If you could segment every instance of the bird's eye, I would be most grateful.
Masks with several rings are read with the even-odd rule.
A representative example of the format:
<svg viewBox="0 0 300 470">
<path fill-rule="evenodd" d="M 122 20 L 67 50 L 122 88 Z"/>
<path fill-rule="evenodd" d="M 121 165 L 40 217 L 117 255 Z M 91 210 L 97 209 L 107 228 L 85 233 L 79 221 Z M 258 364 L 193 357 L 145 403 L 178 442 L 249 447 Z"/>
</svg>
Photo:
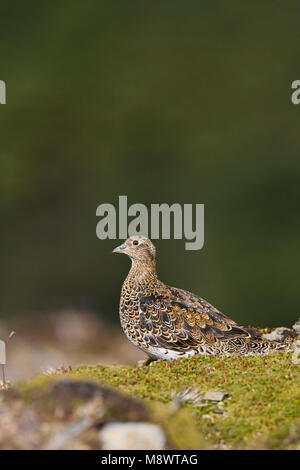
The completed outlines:
<svg viewBox="0 0 300 470">
<path fill-rule="evenodd" d="M 140 243 L 136 240 L 134 240 L 133 243 L 133 245 L 137 245 Z"/>
</svg>

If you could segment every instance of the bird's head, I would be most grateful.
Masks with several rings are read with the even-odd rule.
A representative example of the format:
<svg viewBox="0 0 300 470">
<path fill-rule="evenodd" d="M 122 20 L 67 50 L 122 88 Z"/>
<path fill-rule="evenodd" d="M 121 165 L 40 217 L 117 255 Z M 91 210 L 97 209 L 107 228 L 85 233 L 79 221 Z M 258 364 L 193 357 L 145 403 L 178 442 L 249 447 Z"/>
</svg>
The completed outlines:
<svg viewBox="0 0 300 470">
<path fill-rule="evenodd" d="M 147 238 L 143 236 L 136 235 L 129 238 L 121 245 L 117 247 L 113 250 L 113 253 L 125 254 L 129 256 L 133 262 L 140 262 L 146 264 L 155 264 L 156 252 L 155 247 L 151 241 Z"/>
</svg>

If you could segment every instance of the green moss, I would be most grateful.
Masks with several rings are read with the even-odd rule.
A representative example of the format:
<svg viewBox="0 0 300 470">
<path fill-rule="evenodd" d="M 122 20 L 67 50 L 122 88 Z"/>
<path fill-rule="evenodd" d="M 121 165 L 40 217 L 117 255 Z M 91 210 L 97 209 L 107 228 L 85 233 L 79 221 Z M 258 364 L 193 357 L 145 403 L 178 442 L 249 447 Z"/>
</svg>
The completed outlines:
<svg viewBox="0 0 300 470">
<path fill-rule="evenodd" d="M 292 363 L 292 353 L 280 352 L 266 356 L 212 358 L 199 356 L 170 362 L 154 362 L 149 366 L 82 366 L 72 371 L 60 371 L 50 376 L 41 376 L 13 387 L 8 393 L 7 397 L 15 398 L 15 391 L 26 404 L 35 402 L 41 414 L 53 413 L 56 403 L 55 397 L 46 393 L 47 387 L 63 375 L 78 379 L 89 379 L 111 386 L 131 396 L 142 399 L 146 402 L 150 412 L 150 420 L 163 426 L 171 446 L 183 449 L 200 449 L 224 446 L 231 448 L 250 448 L 291 449 L 300 447 L 300 365 Z M 207 401 L 185 402 L 179 409 L 177 403 L 172 400 L 172 393 L 182 390 L 191 387 L 204 392 L 210 390 L 226 390 L 230 393 L 223 401 L 221 406 L 216 403 Z M 82 403 L 72 399 L 67 404 L 67 408 L 71 411 Z"/>
<path fill-rule="evenodd" d="M 51 376 L 46 376 L 40 375 L 42 376 L 38 376 L 33 379 L 25 381 L 19 383 L 17 387 L 17 390 L 26 402 L 27 398 L 32 399 L 32 393 L 37 392 L 40 396 L 42 389 L 43 389 L 47 387 L 50 383 L 54 381 L 55 375 Z"/>
<path fill-rule="evenodd" d="M 255 447 L 255 442 L 263 442 L 270 448 L 285 448 L 287 437 L 300 416 L 300 366 L 292 363 L 290 353 L 279 352 L 265 356 L 212 358 L 199 356 L 175 361 L 153 363 L 149 366 L 138 367 L 112 366 L 83 366 L 76 369 L 68 375 L 93 379 L 114 387 L 136 397 L 141 398 L 152 404 L 165 404 L 171 402 L 171 392 L 178 391 L 191 386 L 203 391 L 215 389 L 225 389 L 229 391 L 229 397 L 224 399 L 222 411 L 215 404 L 207 403 L 207 407 L 185 403 L 183 409 L 188 413 L 193 414 L 195 424 L 208 442 L 217 445 L 223 443 L 235 448 Z M 180 429 L 183 425 L 170 424 L 175 417 L 168 416 L 168 428 L 174 442 L 178 437 L 176 429 Z M 201 439 L 200 435 L 193 440 L 194 432 L 185 442 L 185 447 L 193 448 Z M 289 448 L 300 444 L 295 438 Z"/>
</svg>

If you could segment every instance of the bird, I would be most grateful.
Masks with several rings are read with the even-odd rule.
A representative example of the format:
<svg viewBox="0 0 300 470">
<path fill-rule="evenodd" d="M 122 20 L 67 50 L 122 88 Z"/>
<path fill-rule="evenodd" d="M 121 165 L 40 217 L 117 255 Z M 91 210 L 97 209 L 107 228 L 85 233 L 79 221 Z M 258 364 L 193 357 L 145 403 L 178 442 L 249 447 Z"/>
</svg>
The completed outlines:
<svg viewBox="0 0 300 470">
<path fill-rule="evenodd" d="M 139 235 L 135 235 L 130 237 L 122 244 L 114 249 L 112 253 L 127 254 L 130 258 L 132 263 L 131 268 L 122 286 L 119 311 L 121 326 L 128 339 L 149 357 L 144 363 L 149 363 L 155 360 L 170 360 L 197 355 L 222 356 L 264 354 L 284 348 L 285 344 L 263 339 L 260 331 L 253 328 L 247 328 L 239 325 L 202 298 L 188 291 L 167 285 L 158 279 L 156 268 L 156 250 L 154 244 L 146 237 Z"/>
</svg>

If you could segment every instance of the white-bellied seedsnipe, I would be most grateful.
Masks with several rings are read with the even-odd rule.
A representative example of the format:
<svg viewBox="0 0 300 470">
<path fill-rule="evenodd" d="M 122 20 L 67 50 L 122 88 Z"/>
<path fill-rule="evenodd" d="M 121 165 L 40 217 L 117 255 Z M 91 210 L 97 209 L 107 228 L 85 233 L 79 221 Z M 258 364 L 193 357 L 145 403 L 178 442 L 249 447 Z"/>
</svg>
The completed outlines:
<svg viewBox="0 0 300 470">
<path fill-rule="evenodd" d="M 286 347 L 283 343 L 271 342 L 261 338 L 261 333 L 255 329 L 242 327 L 223 314 L 206 301 L 196 295 L 184 290 L 168 286 L 158 279 L 156 271 L 156 251 L 152 242 L 147 238 L 140 236 L 132 236 L 121 245 L 113 250 L 113 253 L 125 253 L 132 259 L 132 265 L 128 275 L 122 286 L 120 302 L 120 318 L 122 327 L 129 340 L 137 347 L 148 354 L 150 358 L 167 360 L 199 354 L 216 355 L 225 355 L 238 354 L 242 355 L 263 354 Z"/>
</svg>

